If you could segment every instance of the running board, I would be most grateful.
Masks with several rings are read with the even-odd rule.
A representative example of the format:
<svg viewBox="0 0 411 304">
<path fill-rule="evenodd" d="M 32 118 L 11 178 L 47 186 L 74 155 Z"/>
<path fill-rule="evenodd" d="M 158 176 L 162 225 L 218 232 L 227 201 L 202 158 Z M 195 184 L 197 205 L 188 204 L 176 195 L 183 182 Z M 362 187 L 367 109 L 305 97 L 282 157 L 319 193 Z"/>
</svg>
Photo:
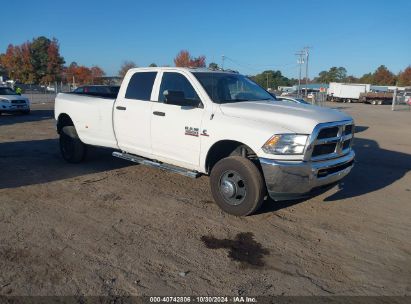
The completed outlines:
<svg viewBox="0 0 411 304">
<path fill-rule="evenodd" d="M 130 161 L 136 163 L 146 165 L 152 167 L 157 168 L 175 173 L 183 175 L 189 177 L 194 178 L 196 178 L 201 174 L 195 171 L 191 171 L 186 169 L 168 164 L 161 163 L 137 156 L 126 153 L 117 152 L 113 152 L 112 154 L 115 158 L 116 157 Z"/>
</svg>

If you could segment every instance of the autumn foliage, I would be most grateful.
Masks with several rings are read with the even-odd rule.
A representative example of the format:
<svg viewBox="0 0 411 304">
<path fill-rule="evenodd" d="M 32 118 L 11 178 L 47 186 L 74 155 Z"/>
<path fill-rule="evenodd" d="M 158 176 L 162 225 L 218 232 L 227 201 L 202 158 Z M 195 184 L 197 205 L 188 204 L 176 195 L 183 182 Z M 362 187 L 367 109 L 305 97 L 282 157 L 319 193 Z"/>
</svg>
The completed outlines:
<svg viewBox="0 0 411 304">
<path fill-rule="evenodd" d="M 201 56 L 194 58 L 193 58 L 187 50 L 181 50 L 177 55 L 174 60 L 175 66 L 178 67 L 205 67 L 206 65 L 205 59 L 206 60 L 205 56 Z"/>
<path fill-rule="evenodd" d="M 64 71 L 64 80 L 69 83 L 74 83 L 78 85 L 87 84 L 101 84 L 102 82 L 101 77 L 106 76 L 104 72 L 100 67 L 96 66 L 89 68 L 85 66 L 79 65 L 73 61 Z"/>
<path fill-rule="evenodd" d="M 100 77 L 105 76 L 104 72 L 100 67 L 94 66 L 90 68 L 71 64 L 68 68 L 64 66 L 65 60 L 60 54 L 58 39 L 49 39 L 43 36 L 41 36 L 20 45 L 14 45 L 10 44 L 4 54 L 0 54 L 0 71 L 8 75 L 9 78 L 27 84 L 45 84 L 52 83 L 56 81 L 66 81 L 73 82 L 73 75 L 77 84 L 93 83 L 97 83 L 101 82 Z"/>
<path fill-rule="evenodd" d="M 0 64 L 7 72 L 9 77 L 12 79 L 18 80 L 24 83 L 49 83 L 60 79 L 63 68 L 64 60 L 60 55 L 59 50 L 59 45 L 57 39 L 50 39 L 42 36 L 17 46 L 10 44 L 5 53 L 0 56 Z"/>
<path fill-rule="evenodd" d="M 395 85 L 396 81 L 396 77 L 392 72 L 388 70 L 386 66 L 382 65 L 379 67 L 378 67 L 374 74 L 373 79 L 373 83 L 377 85 Z"/>
<path fill-rule="evenodd" d="M 411 86 L 411 65 L 404 70 L 404 71 L 399 74 L 398 81 L 398 85 L 403 86 Z"/>
</svg>

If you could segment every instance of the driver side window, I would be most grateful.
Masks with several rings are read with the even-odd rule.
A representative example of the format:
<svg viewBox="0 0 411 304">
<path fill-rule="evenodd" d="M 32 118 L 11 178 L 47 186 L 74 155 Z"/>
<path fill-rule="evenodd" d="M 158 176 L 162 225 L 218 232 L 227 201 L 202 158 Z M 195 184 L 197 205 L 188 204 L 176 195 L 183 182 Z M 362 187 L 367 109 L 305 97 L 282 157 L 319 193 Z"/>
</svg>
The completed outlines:
<svg viewBox="0 0 411 304">
<path fill-rule="evenodd" d="M 182 98 L 181 102 L 187 101 L 189 105 L 191 100 L 191 102 L 196 101 L 200 102 L 200 98 L 198 96 L 196 92 L 188 80 L 185 76 L 179 73 L 171 72 L 165 72 L 163 75 L 160 87 L 159 98 L 159 102 L 164 102 L 166 98 L 167 92 L 179 92 L 178 95 Z"/>
</svg>

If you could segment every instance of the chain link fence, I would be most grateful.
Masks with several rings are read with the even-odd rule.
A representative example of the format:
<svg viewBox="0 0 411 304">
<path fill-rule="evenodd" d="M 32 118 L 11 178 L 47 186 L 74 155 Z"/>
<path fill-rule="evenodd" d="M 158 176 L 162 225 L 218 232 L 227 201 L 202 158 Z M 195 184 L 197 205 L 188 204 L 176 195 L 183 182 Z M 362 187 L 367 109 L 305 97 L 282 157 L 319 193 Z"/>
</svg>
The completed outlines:
<svg viewBox="0 0 411 304">
<path fill-rule="evenodd" d="M 311 104 L 323 107 L 326 105 L 327 97 L 327 96 L 326 92 L 313 92 L 315 93 L 311 93 L 310 96 L 312 98 L 308 98 L 309 102 L 311 102 Z"/>
<path fill-rule="evenodd" d="M 392 106 L 392 110 L 395 111 L 411 111 L 411 90 L 407 90 L 403 91 L 400 92 L 396 91 L 395 91 L 393 95 Z"/>
<path fill-rule="evenodd" d="M 49 103 L 54 101 L 56 97 L 57 93 L 64 92 L 70 92 L 75 88 L 71 84 L 55 83 L 47 85 L 33 84 L 18 84 L 10 85 L 15 91 L 18 87 L 21 91 L 21 94 L 29 99 L 31 103 Z"/>
</svg>

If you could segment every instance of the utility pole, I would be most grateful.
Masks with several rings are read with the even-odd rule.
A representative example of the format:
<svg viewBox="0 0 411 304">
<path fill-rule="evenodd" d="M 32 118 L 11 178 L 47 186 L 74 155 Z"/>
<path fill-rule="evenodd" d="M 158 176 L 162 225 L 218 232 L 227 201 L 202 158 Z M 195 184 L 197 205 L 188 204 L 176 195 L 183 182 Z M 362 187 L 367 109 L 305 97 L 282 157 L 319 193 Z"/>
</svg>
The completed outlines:
<svg viewBox="0 0 411 304">
<path fill-rule="evenodd" d="M 299 72 L 298 89 L 298 97 L 300 97 L 301 91 L 301 76 L 302 70 L 301 72 L 302 66 L 303 63 L 304 65 L 304 57 L 305 53 L 302 51 L 300 51 L 294 54 L 297 56 L 297 62 L 299 66 Z"/>
<path fill-rule="evenodd" d="M 312 48 L 307 46 L 303 48 L 303 52 L 305 53 L 305 61 L 306 65 L 305 76 L 305 87 L 306 85 L 305 92 L 305 97 L 307 97 L 308 78 L 308 69 L 309 53 L 309 49 Z"/>
<path fill-rule="evenodd" d="M 224 65 L 225 57 L 226 56 L 222 55 L 222 70 L 224 70 Z"/>
</svg>

